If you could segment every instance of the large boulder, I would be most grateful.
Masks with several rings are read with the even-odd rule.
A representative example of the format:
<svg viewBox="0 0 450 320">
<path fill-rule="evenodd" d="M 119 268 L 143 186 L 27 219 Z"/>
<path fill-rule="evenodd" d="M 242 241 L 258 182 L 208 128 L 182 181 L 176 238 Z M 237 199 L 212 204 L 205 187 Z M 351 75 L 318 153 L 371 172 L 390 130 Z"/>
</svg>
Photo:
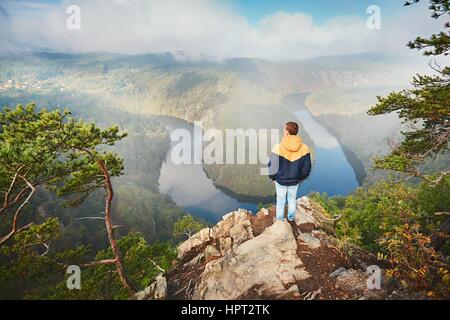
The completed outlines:
<svg viewBox="0 0 450 320">
<path fill-rule="evenodd" d="M 235 251 L 231 251 L 221 258 L 207 264 L 193 294 L 193 299 L 236 299 L 244 297 L 253 290 L 257 290 L 258 296 L 273 297 L 284 297 L 288 294 L 298 294 L 297 282 L 310 277 L 309 273 L 303 268 L 303 264 L 297 254 L 297 244 L 291 227 L 286 221 L 279 221 L 265 230 L 262 234 L 239 245 Z"/>
</svg>

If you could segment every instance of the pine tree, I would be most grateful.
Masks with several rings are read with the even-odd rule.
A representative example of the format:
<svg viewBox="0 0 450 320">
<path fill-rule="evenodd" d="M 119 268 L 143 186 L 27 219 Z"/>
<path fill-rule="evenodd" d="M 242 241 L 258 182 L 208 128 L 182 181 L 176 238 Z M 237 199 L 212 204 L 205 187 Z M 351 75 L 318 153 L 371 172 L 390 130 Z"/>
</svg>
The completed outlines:
<svg viewBox="0 0 450 320">
<path fill-rule="evenodd" d="M 104 219 L 110 245 L 114 258 L 101 260 L 84 266 L 86 267 L 102 264 L 113 264 L 124 288 L 131 294 L 135 292 L 126 275 L 121 254 L 114 235 L 115 228 L 111 220 L 111 207 L 113 196 L 111 177 L 118 176 L 122 174 L 124 168 L 122 159 L 117 155 L 107 151 L 105 147 L 111 146 L 126 136 L 116 126 L 102 130 L 92 123 L 88 123 L 72 118 L 68 109 L 63 112 L 58 110 L 50 111 L 43 109 L 38 110 L 34 104 L 30 104 L 25 107 L 19 105 L 14 109 L 5 109 L 0 115 L 0 190 L 3 196 L 3 203 L 0 208 L 0 214 L 10 218 L 10 231 L 0 238 L 0 246 L 8 241 L 15 235 L 28 229 L 34 225 L 33 221 L 20 225 L 18 224 L 24 219 L 20 216 L 39 187 L 43 187 L 65 197 L 72 206 L 80 203 L 95 190 L 101 188 L 105 189 L 105 202 Z"/>
<path fill-rule="evenodd" d="M 450 173 L 449 162 L 444 170 L 425 175 L 422 171 L 423 164 L 433 160 L 440 154 L 444 153 L 449 149 L 450 129 L 450 67 L 429 63 L 436 75 L 418 75 L 412 79 L 413 89 L 394 92 L 385 97 L 378 97 L 378 104 L 369 110 L 369 115 L 377 115 L 397 112 L 400 118 L 411 130 L 403 133 L 405 140 L 394 149 L 391 154 L 383 158 L 375 158 L 375 166 L 379 168 L 397 171 L 415 177 L 420 177 L 432 185 L 437 185 Z M 407 44 L 411 49 L 424 50 L 424 55 L 431 56 L 445 56 L 449 54 L 450 46 L 449 22 L 443 25 L 444 31 L 433 35 L 428 39 L 419 37 Z M 430 0 L 430 9 L 435 20 L 450 15 L 450 0 Z M 406 7 L 420 1 L 419 0 L 411 2 L 405 2 Z"/>
</svg>

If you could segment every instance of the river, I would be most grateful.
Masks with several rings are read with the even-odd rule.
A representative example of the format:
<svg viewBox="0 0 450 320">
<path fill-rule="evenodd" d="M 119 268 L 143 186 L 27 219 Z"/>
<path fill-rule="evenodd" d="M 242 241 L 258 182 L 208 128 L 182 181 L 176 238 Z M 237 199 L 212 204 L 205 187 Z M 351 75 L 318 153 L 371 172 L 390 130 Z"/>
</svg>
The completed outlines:
<svg viewBox="0 0 450 320">
<path fill-rule="evenodd" d="M 216 187 L 212 181 L 206 175 L 201 164 L 174 164 L 171 158 L 172 148 L 178 143 L 173 141 L 162 167 L 159 181 L 161 193 L 169 195 L 177 205 L 186 211 L 211 223 L 215 223 L 220 220 L 223 215 L 239 208 L 243 208 L 256 213 L 259 204 L 240 201 L 236 198 L 226 194 Z M 315 154 L 313 169 L 309 178 L 300 185 L 298 196 L 306 195 L 314 191 L 325 192 L 329 195 L 347 195 L 359 186 L 354 170 L 347 160 L 338 140 L 325 128 L 315 120 L 306 108 L 300 108 L 296 111 L 292 111 L 314 142 Z M 167 128 L 171 134 L 175 128 L 184 128 L 193 133 L 194 125 L 181 120 L 174 120 Z"/>
</svg>

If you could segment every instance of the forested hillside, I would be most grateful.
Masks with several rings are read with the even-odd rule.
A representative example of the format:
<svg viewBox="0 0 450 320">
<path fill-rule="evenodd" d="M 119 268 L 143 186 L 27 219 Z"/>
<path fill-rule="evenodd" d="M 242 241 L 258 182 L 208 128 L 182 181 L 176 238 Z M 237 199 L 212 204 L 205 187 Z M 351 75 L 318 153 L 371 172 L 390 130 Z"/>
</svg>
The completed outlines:
<svg viewBox="0 0 450 320">
<path fill-rule="evenodd" d="M 339 112 L 336 122 L 327 120 L 327 115 L 345 104 L 352 96 L 352 92 L 378 94 L 402 84 L 412 75 L 411 62 L 381 54 L 366 54 L 318 58 L 304 61 L 272 62 L 256 59 L 234 59 L 214 61 L 204 57 L 198 60 L 180 59 L 182 53 L 174 54 L 168 53 L 133 56 L 99 53 L 70 55 L 65 54 L 37 53 L 28 55 L 0 57 L 0 79 L 1 103 L 13 106 L 25 100 L 52 107 L 69 105 L 73 111 L 104 122 L 105 109 L 112 113 L 121 111 L 133 115 L 167 115 L 190 121 L 202 121 L 203 128 L 234 129 L 242 128 L 267 129 L 278 129 L 286 122 L 294 118 L 290 110 L 286 110 L 283 101 L 287 95 L 312 93 L 312 97 L 307 99 L 307 106 L 314 115 L 335 133 L 345 147 L 364 163 L 366 172 L 371 167 L 370 155 L 388 148 L 387 137 L 399 128 L 394 117 L 380 117 L 378 129 L 369 132 L 364 118 L 358 115 L 369 108 L 369 101 L 347 106 L 347 111 L 366 124 L 357 127 L 353 126 L 351 133 L 341 131 L 349 128 L 348 121 L 355 122 Z M 204 168 L 216 185 L 231 193 L 254 197 L 264 197 L 274 195 L 270 183 L 256 174 L 260 165 L 239 166 L 213 165 Z M 314 150 L 314 143 L 302 127 L 300 134 Z M 330 106 L 323 102 L 331 95 L 336 104 Z M 243 177 L 250 183 L 243 187 L 236 177 Z M 379 91 L 381 84 L 385 88 Z M 122 126 L 127 130 L 127 123 Z M 356 142 L 353 137 L 360 137 Z M 361 142 L 365 147 L 361 150 Z"/>
</svg>

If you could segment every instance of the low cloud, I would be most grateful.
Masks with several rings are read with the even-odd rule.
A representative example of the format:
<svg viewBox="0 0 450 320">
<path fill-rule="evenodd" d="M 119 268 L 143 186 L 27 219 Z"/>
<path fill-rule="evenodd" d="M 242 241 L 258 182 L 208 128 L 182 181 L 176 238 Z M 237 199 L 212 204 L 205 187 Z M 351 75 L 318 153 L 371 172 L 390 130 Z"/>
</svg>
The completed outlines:
<svg viewBox="0 0 450 320">
<path fill-rule="evenodd" d="M 217 57 L 255 57 L 272 60 L 300 59 L 318 56 L 365 52 L 370 51 L 382 51 L 401 54 L 407 54 L 406 42 L 421 34 L 428 35 L 440 29 L 442 22 L 433 21 L 423 6 L 412 9 L 408 8 L 396 17 L 383 18 L 384 14 L 381 7 L 382 21 L 382 30 L 369 30 L 366 25 L 366 20 L 361 17 L 351 16 L 342 16 L 336 17 L 323 24 L 316 23 L 312 16 L 299 12 L 278 12 L 263 18 L 256 25 L 252 25 L 224 1 L 192 0 L 134 0 L 64 1 L 59 4 L 43 4 L 31 2 L 5 0 L 1 3 L 6 12 L 0 11 L 0 30 L 1 52 L 20 51 L 51 50 L 66 52 L 105 51 L 123 53 L 136 53 L 174 51 L 185 51 L 210 55 Z M 69 30 L 66 26 L 67 6 L 77 4 L 81 10 L 81 30 Z"/>
</svg>

